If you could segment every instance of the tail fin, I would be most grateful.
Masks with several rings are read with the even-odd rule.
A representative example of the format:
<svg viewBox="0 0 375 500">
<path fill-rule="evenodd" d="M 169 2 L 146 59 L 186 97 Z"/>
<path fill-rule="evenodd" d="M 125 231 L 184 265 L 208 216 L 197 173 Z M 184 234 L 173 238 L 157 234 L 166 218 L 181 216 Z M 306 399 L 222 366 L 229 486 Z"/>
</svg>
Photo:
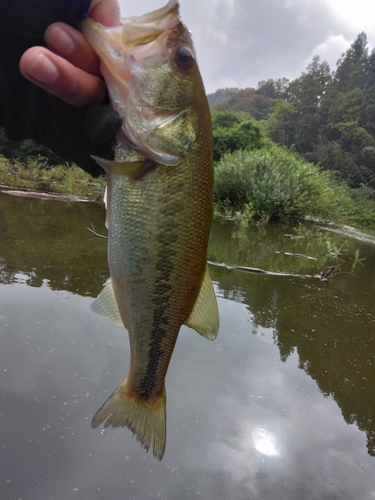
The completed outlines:
<svg viewBox="0 0 375 500">
<path fill-rule="evenodd" d="M 152 441 L 153 445 L 153 455 L 160 460 L 163 458 L 166 442 L 166 392 L 164 387 L 161 396 L 157 399 L 151 402 L 143 401 L 134 397 L 131 397 L 126 393 L 124 381 L 111 395 L 94 416 L 92 420 L 91 426 L 95 428 L 105 421 L 104 428 L 113 427 L 128 427 L 140 445 L 148 452 Z"/>
</svg>

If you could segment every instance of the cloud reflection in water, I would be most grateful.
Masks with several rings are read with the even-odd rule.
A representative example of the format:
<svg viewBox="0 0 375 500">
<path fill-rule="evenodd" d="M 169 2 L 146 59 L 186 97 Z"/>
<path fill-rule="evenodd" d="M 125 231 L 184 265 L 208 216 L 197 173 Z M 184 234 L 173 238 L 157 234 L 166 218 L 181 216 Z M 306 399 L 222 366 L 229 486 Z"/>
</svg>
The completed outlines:
<svg viewBox="0 0 375 500">
<path fill-rule="evenodd" d="M 257 427 L 251 434 L 252 439 L 253 443 L 255 449 L 262 454 L 266 455 L 268 457 L 276 457 L 280 456 L 280 452 L 277 447 L 278 443 L 276 437 L 270 432 L 263 428 Z"/>
</svg>

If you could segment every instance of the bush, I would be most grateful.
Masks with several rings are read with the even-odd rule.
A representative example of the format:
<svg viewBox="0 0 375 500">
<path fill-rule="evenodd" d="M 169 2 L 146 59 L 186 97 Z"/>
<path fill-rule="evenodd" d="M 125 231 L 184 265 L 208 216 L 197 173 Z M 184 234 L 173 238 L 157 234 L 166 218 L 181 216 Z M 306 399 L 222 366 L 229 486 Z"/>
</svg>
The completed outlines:
<svg viewBox="0 0 375 500">
<path fill-rule="evenodd" d="M 254 120 L 249 118 L 245 112 L 226 111 L 212 112 L 213 136 L 213 155 L 214 161 L 220 160 L 221 156 L 227 152 L 232 152 L 241 149 L 256 149 L 262 147 L 268 140 L 265 135 L 262 126 Z"/>
<path fill-rule="evenodd" d="M 341 220 L 353 209 L 353 203 L 346 187 L 332 183 L 328 172 L 324 172 L 314 165 L 303 161 L 297 154 L 285 148 L 269 145 L 269 147 L 251 151 L 237 151 L 225 154 L 215 167 L 215 199 L 218 203 L 228 206 L 229 203 L 235 210 L 241 210 L 250 204 L 256 215 L 260 217 L 266 214 L 272 219 L 283 220 L 308 216 Z"/>
</svg>

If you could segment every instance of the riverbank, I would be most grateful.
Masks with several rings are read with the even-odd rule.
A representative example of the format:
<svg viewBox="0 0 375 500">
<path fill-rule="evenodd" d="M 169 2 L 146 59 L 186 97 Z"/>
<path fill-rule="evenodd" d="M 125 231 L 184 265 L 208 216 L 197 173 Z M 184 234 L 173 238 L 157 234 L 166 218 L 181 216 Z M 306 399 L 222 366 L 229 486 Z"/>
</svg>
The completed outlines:
<svg viewBox="0 0 375 500">
<path fill-rule="evenodd" d="M 67 164 L 54 166 L 50 166 L 44 158 L 36 159 L 23 163 L 15 159 L 8 159 L 0 154 L 0 190 L 8 190 L 18 191 L 17 195 L 39 197 L 54 199 L 64 196 L 66 201 L 90 201 L 101 202 L 105 187 L 105 176 L 94 178 L 77 166 Z M 362 229 L 375 229 L 375 201 L 371 199 L 366 199 L 354 190 L 346 190 L 351 192 L 350 196 L 352 201 L 349 205 L 349 210 L 341 220 L 336 220 L 333 216 L 333 221 L 342 224 L 346 224 Z M 256 213 L 252 210 L 241 209 L 220 203 L 215 204 L 215 212 L 242 219 L 256 219 Z M 270 219 L 264 212 L 260 222 L 266 222 Z"/>
<path fill-rule="evenodd" d="M 27 193 L 41 193 L 51 195 L 63 195 L 72 199 L 95 201 L 101 201 L 102 199 L 105 186 L 105 177 L 94 178 L 77 166 L 67 164 L 63 165 L 51 166 L 42 158 L 30 161 L 26 164 L 13 159 L 8 159 L 0 155 L 0 189 L 11 189 Z"/>
</svg>

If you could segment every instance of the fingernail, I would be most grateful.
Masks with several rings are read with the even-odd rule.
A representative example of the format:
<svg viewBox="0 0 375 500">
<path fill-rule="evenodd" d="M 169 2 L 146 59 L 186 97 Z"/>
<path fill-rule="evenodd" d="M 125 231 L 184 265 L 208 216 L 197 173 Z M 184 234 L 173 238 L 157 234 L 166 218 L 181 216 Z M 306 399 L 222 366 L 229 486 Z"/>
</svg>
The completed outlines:
<svg viewBox="0 0 375 500">
<path fill-rule="evenodd" d="M 46 84 L 50 84 L 54 83 L 57 79 L 59 75 L 57 67 L 42 53 L 39 53 L 30 63 L 27 69 L 27 73 L 32 77 L 37 80 L 41 83 Z"/>
<path fill-rule="evenodd" d="M 56 51 L 60 54 L 66 56 L 70 54 L 74 50 L 75 46 L 73 39 L 71 37 L 65 30 L 58 26 L 52 26 L 46 30 L 45 39 L 50 48 L 54 49 Z"/>
</svg>

